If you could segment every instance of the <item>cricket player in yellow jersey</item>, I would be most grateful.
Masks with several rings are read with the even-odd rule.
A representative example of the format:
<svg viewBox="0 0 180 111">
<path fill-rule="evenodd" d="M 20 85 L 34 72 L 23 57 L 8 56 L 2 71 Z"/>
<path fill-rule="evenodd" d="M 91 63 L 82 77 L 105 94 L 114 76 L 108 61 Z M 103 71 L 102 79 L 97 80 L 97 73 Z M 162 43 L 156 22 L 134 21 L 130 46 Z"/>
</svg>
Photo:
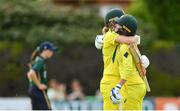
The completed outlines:
<svg viewBox="0 0 180 111">
<path fill-rule="evenodd" d="M 104 110 L 117 110 L 119 109 L 119 105 L 118 104 L 117 105 L 115 100 L 113 104 L 109 96 L 110 93 L 112 88 L 119 82 L 120 78 L 118 66 L 117 61 L 114 60 L 116 59 L 115 55 L 117 48 L 118 44 L 121 43 L 135 43 L 138 41 L 137 38 L 131 37 L 128 38 L 120 35 L 116 33 L 116 28 L 115 30 L 112 26 L 111 28 L 112 23 L 111 21 L 116 18 L 122 17 L 121 16 L 125 13 L 120 9 L 119 9 L 115 8 L 117 9 L 112 9 L 107 13 L 105 17 L 105 21 L 106 27 L 110 28 L 107 30 L 109 31 L 104 34 L 103 43 L 103 54 L 104 66 L 103 77 L 100 84 L 100 90 L 103 96 L 104 104 Z M 98 40 L 97 38 L 96 41 Z M 120 101 L 116 101 L 118 102 Z"/>
<path fill-rule="evenodd" d="M 144 82 L 140 76 L 135 64 L 132 56 L 129 49 L 129 45 L 127 44 L 120 44 L 117 49 L 116 58 L 119 69 L 119 73 L 121 77 L 118 82 L 111 91 L 110 97 L 113 103 L 115 102 L 113 101 L 119 101 L 121 105 L 121 109 L 124 110 L 142 110 L 142 105 L 143 99 L 146 94 L 146 87 Z M 133 16 L 129 15 L 123 15 L 117 21 L 116 28 L 118 29 L 118 33 L 122 35 L 130 36 L 134 36 L 136 32 L 137 28 L 137 24 L 136 20 Z M 141 64 L 145 67 L 146 67 L 149 65 L 149 61 L 146 57 L 145 59 L 145 65 Z M 117 79 L 116 83 L 118 81 Z"/>
</svg>

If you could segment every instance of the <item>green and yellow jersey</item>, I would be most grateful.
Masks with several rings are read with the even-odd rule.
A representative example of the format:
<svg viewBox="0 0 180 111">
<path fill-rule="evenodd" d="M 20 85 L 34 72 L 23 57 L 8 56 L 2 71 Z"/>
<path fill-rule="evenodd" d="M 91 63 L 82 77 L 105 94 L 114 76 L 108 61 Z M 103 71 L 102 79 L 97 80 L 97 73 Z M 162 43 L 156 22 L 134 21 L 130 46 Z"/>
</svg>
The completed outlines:
<svg viewBox="0 0 180 111">
<path fill-rule="evenodd" d="M 118 65 L 116 61 L 115 62 L 116 57 L 115 57 L 116 55 L 115 54 L 117 49 L 118 43 L 115 42 L 116 37 L 118 37 L 118 34 L 110 30 L 105 34 L 105 36 L 103 42 L 103 51 L 102 49 L 103 53 L 104 69 L 103 75 L 105 76 L 106 75 L 110 75 L 119 76 Z"/>
<path fill-rule="evenodd" d="M 38 55 L 34 61 L 33 61 L 31 69 L 35 71 L 37 76 L 41 83 L 47 85 L 47 73 L 45 64 L 45 60 L 41 57 L 39 56 Z M 33 81 L 30 81 L 30 83 L 36 86 L 34 82 L 33 84 Z"/>
<path fill-rule="evenodd" d="M 110 92 L 115 85 L 119 82 L 120 78 L 119 70 L 118 65 L 118 63 L 116 59 L 116 52 L 119 44 L 115 42 L 116 38 L 117 36 L 118 38 L 118 34 L 110 30 L 105 34 L 104 33 L 103 46 L 102 52 L 103 54 L 103 59 L 104 65 L 103 78 L 101 80 L 100 86 L 100 90 L 103 96 L 103 100 L 104 108 L 102 109 L 107 110 L 118 110 L 119 108 L 119 106 L 112 103 L 112 101 L 110 99 Z"/>
<path fill-rule="evenodd" d="M 117 53 L 116 54 L 118 55 L 116 55 L 119 67 L 119 71 L 121 78 L 121 79 L 125 79 L 126 81 L 126 83 L 124 84 L 130 85 L 135 84 L 139 84 L 144 83 L 144 82 L 140 76 L 135 64 L 133 60 L 133 58 L 131 54 L 129 49 L 129 45 L 127 44 L 120 44 L 118 47 Z"/>
</svg>

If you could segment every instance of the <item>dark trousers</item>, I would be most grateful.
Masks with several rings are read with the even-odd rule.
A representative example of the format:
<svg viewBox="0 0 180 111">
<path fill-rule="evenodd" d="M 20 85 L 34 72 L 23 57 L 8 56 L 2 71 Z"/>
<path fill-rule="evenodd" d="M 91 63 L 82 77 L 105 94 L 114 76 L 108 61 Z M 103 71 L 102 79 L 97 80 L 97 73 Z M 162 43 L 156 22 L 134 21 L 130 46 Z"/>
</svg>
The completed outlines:
<svg viewBox="0 0 180 111">
<path fill-rule="evenodd" d="M 35 86 L 30 86 L 28 90 L 28 93 L 31 99 L 32 109 L 33 110 L 50 110 L 52 109 L 48 108 L 48 104 L 44 96 L 42 91 L 40 90 Z"/>
</svg>

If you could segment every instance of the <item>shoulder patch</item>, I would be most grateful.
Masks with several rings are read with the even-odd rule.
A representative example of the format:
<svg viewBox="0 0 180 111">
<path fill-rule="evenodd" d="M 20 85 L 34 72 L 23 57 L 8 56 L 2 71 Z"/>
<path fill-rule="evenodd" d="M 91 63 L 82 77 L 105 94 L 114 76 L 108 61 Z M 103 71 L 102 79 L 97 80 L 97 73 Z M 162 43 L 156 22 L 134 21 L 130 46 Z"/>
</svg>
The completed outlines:
<svg viewBox="0 0 180 111">
<path fill-rule="evenodd" d="M 124 57 L 126 57 L 127 58 L 129 54 L 128 53 L 127 51 L 124 55 Z"/>
</svg>

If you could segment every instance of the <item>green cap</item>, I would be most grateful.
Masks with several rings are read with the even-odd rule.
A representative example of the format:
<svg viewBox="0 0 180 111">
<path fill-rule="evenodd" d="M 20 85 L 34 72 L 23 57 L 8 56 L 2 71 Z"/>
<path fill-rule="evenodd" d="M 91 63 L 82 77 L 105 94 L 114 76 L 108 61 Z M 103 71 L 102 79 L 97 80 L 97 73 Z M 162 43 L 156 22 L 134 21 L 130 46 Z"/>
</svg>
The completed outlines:
<svg viewBox="0 0 180 111">
<path fill-rule="evenodd" d="M 109 22 L 110 23 L 111 20 L 115 18 L 120 18 L 123 14 L 124 16 L 124 11 L 122 9 L 116 8 L 112 8 L 114 9 L 110 9 L 105 16 L 104 21 L 106 26 Z"/>
<path fill-rule="evenodd" d="M 127 36 L 131 36 L 135 35 L 137 28 L 137 20 L 135 19 L 136 18 L 131 15 L 126 15 L 128 14 L 122 16 L 118 19 L 116 19 L 116 23 L 120 25 L 124 30 L 125 32 L 126 30 L 126 34 Z"/>
</svg>

